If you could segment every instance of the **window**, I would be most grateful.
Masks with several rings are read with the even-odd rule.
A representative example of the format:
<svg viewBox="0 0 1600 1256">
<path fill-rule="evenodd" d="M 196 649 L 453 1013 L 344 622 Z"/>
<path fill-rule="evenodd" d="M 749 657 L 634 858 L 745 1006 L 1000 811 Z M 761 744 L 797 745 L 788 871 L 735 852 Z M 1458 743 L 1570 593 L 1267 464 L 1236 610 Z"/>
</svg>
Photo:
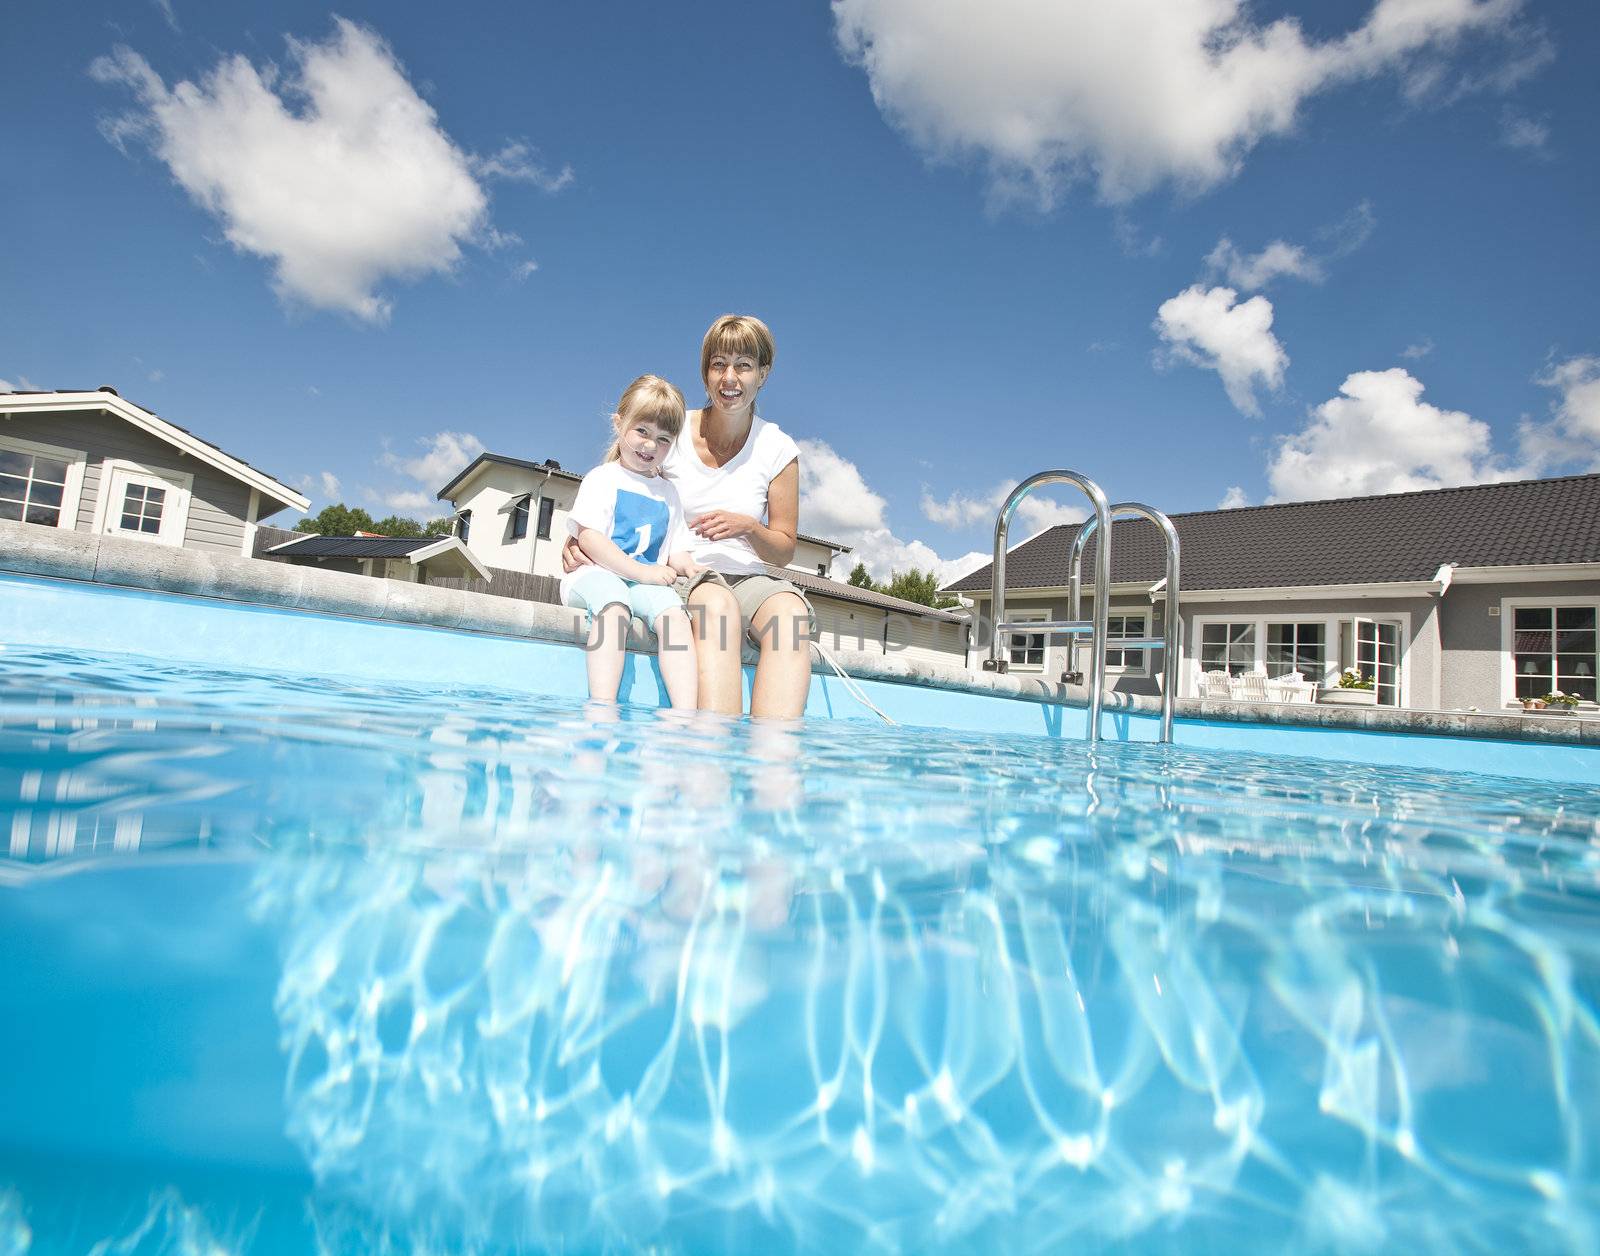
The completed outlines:
<svg viewBox="0 0 1600 1256">
<path fill-rule="evenodd" d="M 1242 675 L 1255 669 L 1256 623 L 1207 623 L 1202 626 L 1201 655 L 1201 672 L 1225 672 L 1230 675 Z"/>
<path fill-rule="evenodd" d="M 1146 652 L 1141 649 L 1120 649 L 1115 647 L 1115 642 L 1120 638 L 1134 638 L 1148 636 L 1146 615 L 1108 614 L 1107 629 L 1106 667 L 1121 669 L 1124 673 L 1145 671 Z"/>
<path fill-rule="evenodd" d="M 1011 632 L 1008 639 L 1008 660 L 1010 668 L 1024 670 L 1042 670 L 1045 662 L 1046 634 L 1042 632 L 1036 633 Z M 1047 617 L 1045 611 L 1012 611 L 1009 616 L 1011 621 L 1043 620 Z"/>
<path fill-rule="evenodd" d="M 1323 677 L 1326 664 L 1326 624 L 1320 622 L 1269 622 L 1266 626 L 1266 648 L 1265 671 L 1270 678 L 1282 678 L 1295 671 L 1308 681 L 1317 682 Z"/>
<path fill-rule="evenodd" d="M 828 576 L 828 567 L 826 563 L 819 563 L 817 566 L 817 574 L 820 576 Z"/>
<path fill-rule="evenodd" d="M 1596 701 L 1597 641 L 1597 607 L 1590 605 L 1564 605 L 1516 606 L 1512 612 L 1512 658 L 1515 698 L 1540 697 L 1557 689 L 1591 703 Z"/>
<path fill-rule="evenodd" d="M 19 521 L 69 529 L 75 527 L 85 456 L 83 452 L 7 437 L 0 439 L 0 519 Z"/>
<path fill-rule="evenodd" d="M 108 534 L 139 539 L 172 546 L 184 544 L 193 479 L 192 474 L 120 459 L 106 459 L 102 465 L 96 508 L 96 530 Z"/>
<path fill-rule="evenodd" d="M 514 502 L 511 512 L 509 540 L 518 540 L 526 537 L 528 530 L 530 495 L 523 495 Z"/>
<path fill-rule="evenodd" d="M 467 543 L 472 513 L 470 509 L 457 511 L 455 534 L 463 543 Z"/>
<path fill-rule="evenodd" d="M 127 484 L 121 508 L 120 530 L 159 535 L 163 511 L 166 503 L 166 489 L 145 484 Z"/>
<path fill-rule="evenodd" d="M 537 530 L 536 535 L 538 539 L 550 540 L 553 513 L 556 501 L 552 498 L 541 498 L 539 504 Z"/>
</svg>

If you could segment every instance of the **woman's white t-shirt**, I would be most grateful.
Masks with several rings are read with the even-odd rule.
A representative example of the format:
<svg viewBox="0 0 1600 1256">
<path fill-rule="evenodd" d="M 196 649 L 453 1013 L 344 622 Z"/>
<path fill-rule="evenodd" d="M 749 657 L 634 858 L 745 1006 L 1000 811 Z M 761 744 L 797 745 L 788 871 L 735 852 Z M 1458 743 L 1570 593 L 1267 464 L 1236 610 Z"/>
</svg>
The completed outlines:
<svg viewBox="0 0 1600 1256">
<path fill-rule="evenodd" d="M 720 469 L 707 466 L 695 450 L 692 437 L 688 430 L 670 446 L 663 470 L 678 490 L 686 519 L 692 520 L 708 511 L 721 510 L 751 516 L 766 525 L 769 487 L 773 479 L 800 455 L 797 443 L 774 424 L 755 416 L 749 433 L 739 453 Z M 691 553 L 697 562 L 726 575 L 762 573 L 765 566 L 745 536 L 713 541 L 690 532 Z"/>
</svg>

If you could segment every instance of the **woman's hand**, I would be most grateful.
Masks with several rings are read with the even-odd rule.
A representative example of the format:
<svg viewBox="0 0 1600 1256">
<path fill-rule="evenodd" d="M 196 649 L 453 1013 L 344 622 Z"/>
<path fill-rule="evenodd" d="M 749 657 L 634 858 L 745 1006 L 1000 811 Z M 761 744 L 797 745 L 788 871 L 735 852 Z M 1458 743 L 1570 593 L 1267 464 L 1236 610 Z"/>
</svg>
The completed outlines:
<svg viewBox="0 0 1600 1256">
<path fill-rule="evenodd" d="M 760 526 L 759 521 L 751 516 L 723 510 L 712 510 L 689 521 L 689 528 L 703 538 L 716 541 L 738 538 L 749 534 Z"/>
<path fill-rule="evenodd" d="M 583 566 L 594 565 L 592 560 L 582 551 L 576 536 L 569 535 L 561 550 L 561 557 L 563 572 L 569 574 Z"/>
</svg>

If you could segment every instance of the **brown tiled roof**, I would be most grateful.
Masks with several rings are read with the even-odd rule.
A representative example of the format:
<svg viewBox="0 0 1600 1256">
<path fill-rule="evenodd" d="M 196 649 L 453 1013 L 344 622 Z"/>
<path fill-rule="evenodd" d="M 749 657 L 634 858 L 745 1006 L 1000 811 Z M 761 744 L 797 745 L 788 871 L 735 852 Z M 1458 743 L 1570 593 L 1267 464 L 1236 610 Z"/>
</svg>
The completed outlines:
<svg viewBox="0 0 1600 1256">
<path fill-rule="evenodd" d="M 1324 500 L 1171 515 L 1181 541 L 1181 585 L 1184 590 L 1390 583 L 1431 580 L 1441 565 L 1484 566 L 1600 562 L 1600 473 L 1364 497 Z M 1070 548 L 1080 525 L 1057 525 L 1010 551 L 1006 561 L 1008 589 L 1066 586 Z M 1112 583 L 1156 582 L 1163 576 L 1164 554 L 1159 531 L 1144 519 L 1126 519 L 1113 523 Z M 985 592 L 992 586 L 992 563 L 946 586 L 952 592 Z M 1083 572 L 1090 579 L 1096 539 L 1087 543 Z"/>
</svg>

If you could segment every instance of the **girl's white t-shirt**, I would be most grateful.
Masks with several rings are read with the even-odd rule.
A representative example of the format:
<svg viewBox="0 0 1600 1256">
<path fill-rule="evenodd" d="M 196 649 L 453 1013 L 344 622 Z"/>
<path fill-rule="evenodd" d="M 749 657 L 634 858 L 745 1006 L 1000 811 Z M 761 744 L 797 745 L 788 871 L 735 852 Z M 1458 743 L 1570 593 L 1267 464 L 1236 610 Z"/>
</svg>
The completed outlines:
<svg viewBox="0 0 1600 1256">
<path fill-rule="evenodd" d="M 768 490 L 773 479 L 800 455 L 796 442 L 772 423 L 757 416 L 740 452 L 722 468 L 707 467 L 695 450 L 688 430 L 670 446 L 663 470 L 678 490 L 686 519 L 691 520 L 708 511 L 723 510 L 749 516 L 767 524 Z M 746 536 L 712 542 L 690 531 L 691 552 L 696 562 L 727 575 L 763 573 L 764 565 Z"/>
</svg>

